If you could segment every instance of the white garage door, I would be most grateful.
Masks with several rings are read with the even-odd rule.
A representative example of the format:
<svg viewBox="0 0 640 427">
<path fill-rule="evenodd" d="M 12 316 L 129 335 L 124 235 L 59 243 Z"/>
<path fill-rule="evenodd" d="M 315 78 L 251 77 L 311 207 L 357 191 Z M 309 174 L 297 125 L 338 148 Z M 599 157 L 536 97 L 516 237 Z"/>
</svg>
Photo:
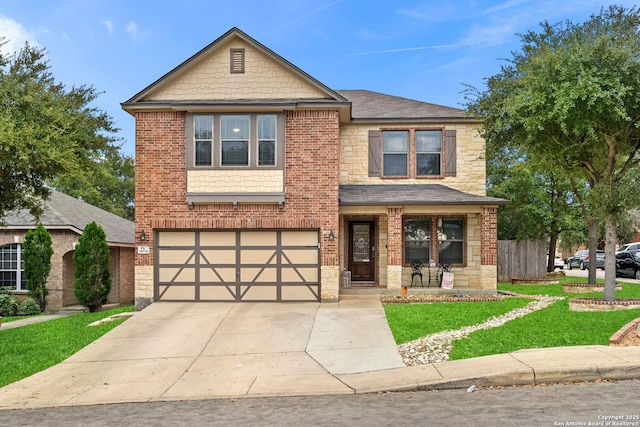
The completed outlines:
<svg viewBox="0 0 640 427">
<path fill-rule="evenodd" d="M 197 230 L 193 231 L 162 231 L 156 234 L 155 297 L 157 301 L 320 301 L 320 257 L 318 231 L 262 230 L 208 231 Z"/>
</svg>

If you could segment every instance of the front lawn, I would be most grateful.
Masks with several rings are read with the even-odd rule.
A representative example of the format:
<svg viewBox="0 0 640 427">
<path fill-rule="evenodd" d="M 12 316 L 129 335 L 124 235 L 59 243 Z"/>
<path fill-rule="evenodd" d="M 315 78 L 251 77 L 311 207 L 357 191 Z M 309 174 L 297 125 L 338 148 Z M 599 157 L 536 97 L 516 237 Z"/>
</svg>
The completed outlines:
<svg viewBox="0 0 640 427">
<path fill-rule="evenodd" d="M 66 317 L 11 329 L 0 329 L 0 387 L 19 380 L 59 363 L 106 333 L 124 321 L 126 319 L 120 319 L 97 326 L 87 327 L 90 323 L 121 312 L 134 311 L 134 306 L 128 306 L 92 313 L 79 313 Z"/>
<path fill-rule="evenodd" d="M 509 353 L 520 349 L 586 345 L 607 345 L 610 337 L 624 325 L 640 316 L 640 309 L 594 312 L 569 312 L 569 299 L 579 297 L 602 298 L 602 292 L 585 294 L 563 294 L 562 283 L 586 283 L 586 279 L 574 277 L 563 277 L 558 285 L 521 285 L 499 284 L 497 289 L 517 293 L 523 295 L 538 295 L 561 296 L 566 298 L 546 308 L 508 322 L 500 327 L 478 331 L 471 334 L 466 338 L 454 341 L 450 356 L 450 360 L 470 358 L 493 354 Z M 494 302 L 467 302 L 411 304 L 390 304 L 384 306 L 388 321 L 396 343 L 401 344 L 437 332 L 478 324 L 493 316 L 497 316 L 528 304 L 532 300 L 514 297 Z M 623 289 L 616 291 L 616 298 L 640 298 L 640 285 L 623 283 Z"/>
</svg>

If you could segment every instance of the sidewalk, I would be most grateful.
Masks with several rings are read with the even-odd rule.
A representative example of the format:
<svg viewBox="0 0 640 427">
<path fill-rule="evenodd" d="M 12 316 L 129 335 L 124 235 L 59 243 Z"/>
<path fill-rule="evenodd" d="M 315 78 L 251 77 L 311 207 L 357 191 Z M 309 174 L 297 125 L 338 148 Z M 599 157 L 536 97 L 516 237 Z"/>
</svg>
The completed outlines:
<svg viewBox="0 0 640 427">
<path fill-rule="evenodd" d="M 404 368 L 379 300 L 347 300 L 333 304 L 303 303 L 280 304 L 236 303 L 155 303 L 58 365 L 0 389 L 0 409 L 176 400 L 276 396 L 370 393 L 377 392 L 519 385 L 607 379 L 640 379 L 640 347 L 588 346 L 525 350 L 504 354 Z"/>
</svg>

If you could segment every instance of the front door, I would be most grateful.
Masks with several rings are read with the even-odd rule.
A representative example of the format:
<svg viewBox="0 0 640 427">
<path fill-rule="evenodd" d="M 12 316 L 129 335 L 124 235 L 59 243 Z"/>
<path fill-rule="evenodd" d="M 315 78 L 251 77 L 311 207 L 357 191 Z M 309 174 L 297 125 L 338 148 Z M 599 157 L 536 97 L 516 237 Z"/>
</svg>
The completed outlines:
<svg viewBox="0 0 640 427">
<path fill-rule="evenodd" d="M 349 245 L 350 243 L 349 267 L 352 281 L 364 281 L 371 282 L 375 281 L 375 248 L 374 221 L 363 221 L 361 222 L 349 222 Z"/>
</svg>

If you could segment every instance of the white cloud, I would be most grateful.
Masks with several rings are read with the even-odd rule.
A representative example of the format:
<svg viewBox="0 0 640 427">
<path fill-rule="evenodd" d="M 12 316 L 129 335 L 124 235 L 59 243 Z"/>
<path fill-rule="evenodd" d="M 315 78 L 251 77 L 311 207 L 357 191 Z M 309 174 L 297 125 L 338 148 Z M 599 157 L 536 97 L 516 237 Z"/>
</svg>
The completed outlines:
<svg viewBox="0 0 640 427">
<path fill-rule="evenodd" d="M 129 22 L 126 27 L 125 30 L 125 32 L 129 34 L 133 39 L 137 38 L 138 34 L 138 25 L 134 22 Z"/>
<path fill-rule="evenodd" d="M 5 44 L 1 47 L 3 54 L 11 54 L 20 51 L 24 46 L 25 42 L 29 42 L 30 45 L 34 46 L 38 46 L 34 36 L 22 26 L 22 25 L 15 21 L 0 14 L 0 37 L 4 37 Z"/>
<path fill-rule="evenodd" d="M 109 34 L 109 36 L 113 36 L 113 31 L 114 27 L 112 21 L 108 20 L 103 20 L 102 22 L 105 26 Z"/>
</svg>

